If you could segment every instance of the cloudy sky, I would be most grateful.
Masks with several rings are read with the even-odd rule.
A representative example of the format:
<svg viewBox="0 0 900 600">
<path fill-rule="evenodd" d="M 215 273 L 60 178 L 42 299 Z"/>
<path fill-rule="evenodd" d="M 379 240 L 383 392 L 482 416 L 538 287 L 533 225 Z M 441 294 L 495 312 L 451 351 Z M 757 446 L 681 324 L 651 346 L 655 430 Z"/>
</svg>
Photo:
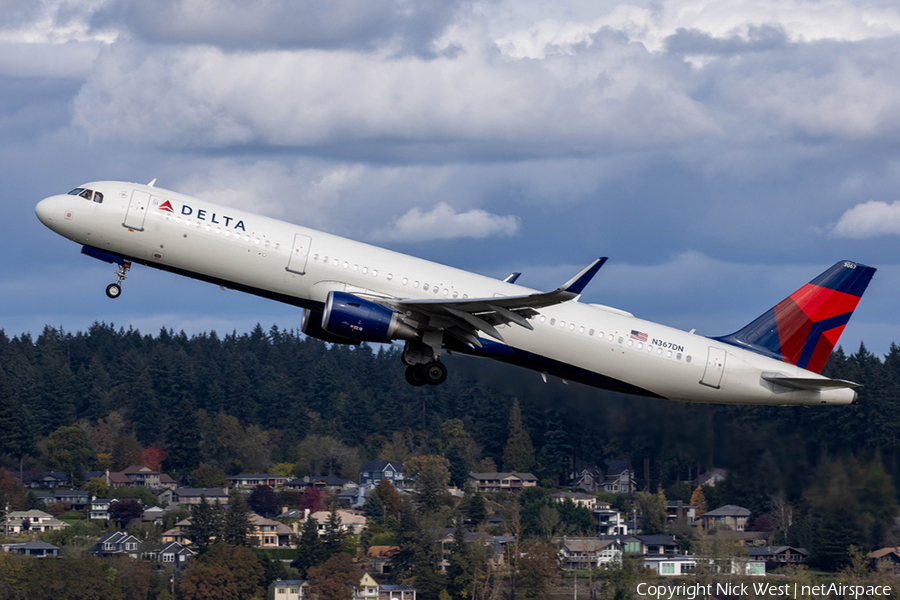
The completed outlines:
<svg viewBox="0 0 900 600">
<path fill-rule="evenodd" d="M 856 260 L 880 269 L 841 342 L 851 352 L 862 342 L 881 355 L 900 337 L 900 61 L 900 9 L 887 0 L 663 0 L 645 1 L 289 0 L 0 0 L 0 197 L 5 215 L 0 226 L 0 327 L 10 334 L 39 333 L 46 323 L 76 332 L 99 320 L 154 333 L 163 328 L 244 332 L 255 324 L 298 327 L 298 310 L 136 266 L 120 300 L 110 301 L 102 291 L 114 279 L 109 266 L 78 254 L 78 247 L 45 229 L 32 214 L 37 200 L 95 179 L 143 181 L 273 216 L 497 277 L 521 270 L 523 285 L 552 289 L 599 255 L 611 257 L 583 299 L 628 309 L 639 316 L 714 336 L 735 331 L 837 260 Z"/>
</svg>

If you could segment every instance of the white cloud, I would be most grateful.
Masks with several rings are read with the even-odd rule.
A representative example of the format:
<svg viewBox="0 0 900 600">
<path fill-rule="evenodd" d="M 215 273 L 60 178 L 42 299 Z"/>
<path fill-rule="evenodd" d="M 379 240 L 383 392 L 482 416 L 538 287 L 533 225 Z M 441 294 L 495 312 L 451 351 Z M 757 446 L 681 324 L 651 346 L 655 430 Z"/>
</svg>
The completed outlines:
<svg viewBox="0 0 900 600">
<path fill-rule="evenodd" d="M 869 201 L 857 205 L 845 212 L 831 230 L 831 234 L 837 237 L 860 239 L 869 238 L 884 235 L 900 235 L 900 201 L 895 201 L 890 204 L 880 201 Z"/>
<path fill-rule="evenodd" d="M 460 213 L 444 202 L 436 204 L 430 211 L 425 212 L 416 207 L 396 219 L 389 228 L 376 232 L 373 237 L 377 240 L 396 241 L 421 241 L 441 239 L 470 238 L 482 238 L 494 235 L 512 236 L 519 231 L 519 218 L 512 215 L 498 216 L 479 209 L 474 209 Z"/>
</svg>

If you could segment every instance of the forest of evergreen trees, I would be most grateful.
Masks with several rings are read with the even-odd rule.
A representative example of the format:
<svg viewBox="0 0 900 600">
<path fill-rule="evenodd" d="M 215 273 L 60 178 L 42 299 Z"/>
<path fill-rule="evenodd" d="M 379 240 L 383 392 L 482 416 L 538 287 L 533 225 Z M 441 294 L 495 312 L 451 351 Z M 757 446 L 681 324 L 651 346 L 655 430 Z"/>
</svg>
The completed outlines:
<svg viewBox="0 0 900 600">
<path fill-rule="evenodd" d="M 398 347 L 333 346 L 275 327 L 222 336 L 212 333 L 191 336 L 164 330 L 153 336 L 100 323 L 74 334 L 48 327 L 38 337 L 0 335 L 0 465 L 12 471 L 62 467 L 48 458 L 48 435 L 77 422 L 89 435 L 95 455 L 83 458 L 85 469 L 95 468 L 100 454 L 116 469 L 138 462 L 141 449 L 158 446 L 167 453 L 162 468 L 174 477 L 186 477 L 202 464 L 216 465 L 227 473 L 267 470 L 280 463 L 294 464 L 297 474 L 339 474 L 354 479 L 360 461 L 376 457 L 405 460 L 417 455 L 443 452 L 441 426 L 458 418 L 473 442 L 461 456 L 447 456 L 460 475 L 489 458 L 502 469 L 513 401 L 518 398 L 524 424 L 535 448 L 535 473 L 547 484 L 560 485 L 576 465 L 602 465 L 605 459 L 627 459 L 635 466 L 640 489 L 664 490 L 669 499 L 691 499 L 689 479 L 712 467 L 728 468 L 729 476 L 715 500 L 750 507 L 755 517 L 771 518 L 771 510 L 786 503 L 796 508 L 784 530 L 784 541 L 812 548 L 833 543 L 845 549 L 850 542 L 866 549 L 898 542 L 893 521 L 897 513 L 897 435 L 900 428 L 900 347 L 894 345 L 883 359 L 861 347 L 851 356 L 836 350 L 824 374 L 861 383 L 858 406 L 799 408 L 698 405 L 623 396 L 554 380 L 544 385 L 539 375 L 490 361 L 447 357 L 451 376 L 443 386 L 414 388 L 405 383 Z"/>
</svg>

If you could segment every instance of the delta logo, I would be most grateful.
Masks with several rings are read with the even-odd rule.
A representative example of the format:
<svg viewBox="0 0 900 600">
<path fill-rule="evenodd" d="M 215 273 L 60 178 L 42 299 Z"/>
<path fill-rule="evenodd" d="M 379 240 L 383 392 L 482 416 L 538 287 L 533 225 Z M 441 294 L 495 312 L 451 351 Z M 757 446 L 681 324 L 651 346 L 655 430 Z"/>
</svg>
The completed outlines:
<svg viewBox="0 0 900 600">
<path fill-rule="evenodd" d="M 192 216 L 198 220 L 235 229 L 236 230 L 246 231 L 244 221 L 227 215 L 210 212 L 205 209 L 195 209 L 188 205 L 182 205 L 180 213 L 183 216 Z M 159 209 L 166 212 L 174 213 L 176 212 L 170 201 L 167 200 L 159 205 Z"/>
</svg>

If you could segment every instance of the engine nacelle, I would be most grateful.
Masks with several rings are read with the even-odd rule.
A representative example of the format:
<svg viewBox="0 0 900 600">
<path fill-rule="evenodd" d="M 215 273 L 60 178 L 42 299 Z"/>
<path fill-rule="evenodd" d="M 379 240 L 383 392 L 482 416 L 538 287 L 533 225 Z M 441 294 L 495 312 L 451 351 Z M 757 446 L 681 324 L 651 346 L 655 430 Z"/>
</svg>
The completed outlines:
<svg viewBox="0 0 900 600">
<path fill-rule="evenodd" d="M 334 336 L 357 342 L 385 343 L 398 339 L 412 339 L 416 334 L 414 329 L 400 320 L 399 314 L 389 308 L 348 293 L 332 291 L 328 295 L 322 317 L 321 326 L 324 331 Z"/>
<path fill-rule="evenodd" d="M 323 314 L 322 312 L 308 309 L 304 309 L 301 321 L 301 332 L 308 336 L 322 340 L 329 343 L 355 345 L 360 343 L 359 341 L 343 338 L 332 334 L 324 330 L 321 325 Z"/>
</svg>

